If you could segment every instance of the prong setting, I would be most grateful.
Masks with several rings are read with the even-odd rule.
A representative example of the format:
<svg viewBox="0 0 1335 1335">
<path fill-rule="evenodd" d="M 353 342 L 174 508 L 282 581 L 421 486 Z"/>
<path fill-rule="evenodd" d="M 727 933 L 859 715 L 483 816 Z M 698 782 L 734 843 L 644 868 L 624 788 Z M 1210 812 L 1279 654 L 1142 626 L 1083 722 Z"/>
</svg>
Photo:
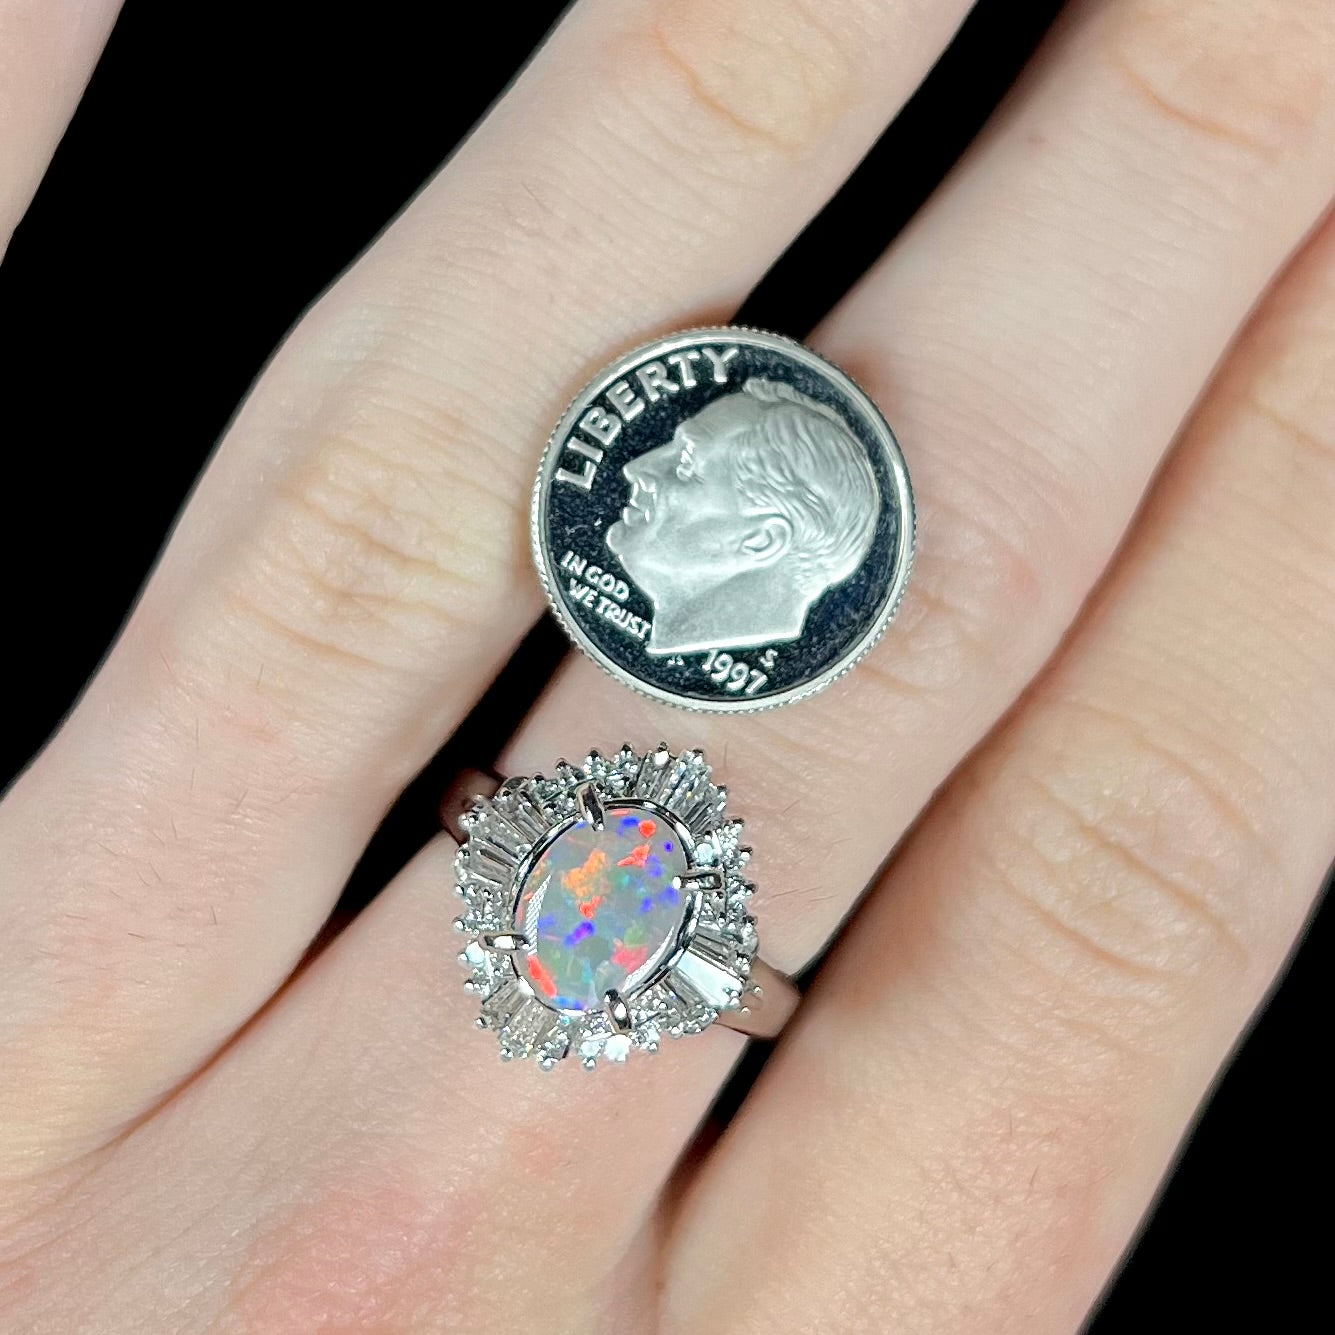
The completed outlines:
<svg viewBox="0 0 1335 1335">
<path fill-rule="evenodd" d="M 504 932 L 483 932 L 479 938 L 479 945 L 485 950 L 509 954 L 521 953 L 529 949 L 531 943 L 522 933 L 508 931 Z"/>
<path fill-rule="evenodd" d="M 724 883 L 723 874 L 719 868 L 712 866 L 698 866 L 689 869 L 673 880 L 677 890 L 687 890 L 696 889 L 709 892 L 722 891 Z"/>
<path fill-rule="evenodd" d="M 607 992 L 604 1001 L 604 1008 L 615 1032 L 619 1034 L 630 1034 L 633 1030 L 633 1023 L 630 1011 L 620 993 L 614 989 Z"/>
<path fill-rule="evenodd" d="M 575 790 L 575 803 L 581 818 L 596 830 L 603 831 L 605 814 L 601 799 L 593 782 L 584 780 Z"/>
</svg>

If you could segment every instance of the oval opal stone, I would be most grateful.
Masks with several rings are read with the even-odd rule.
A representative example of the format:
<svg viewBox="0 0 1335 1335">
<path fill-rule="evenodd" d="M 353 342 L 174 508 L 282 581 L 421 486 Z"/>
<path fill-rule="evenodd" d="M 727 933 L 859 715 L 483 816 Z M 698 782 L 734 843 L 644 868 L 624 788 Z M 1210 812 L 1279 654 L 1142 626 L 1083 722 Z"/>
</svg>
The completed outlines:
<svg viewBox="0 0 1335 1335">
<path fill-rule="evenodd" d="M 601 831 L 582 819 L 555 838 L 541 854 L 523 881 L 516 910 L 517 927 L 533 945 L 516 961 L 541 1001 L 553 1008 L 572 1012 L 601 1009 L 608 989 L 626 993 L 645 979 L 677 940 L 688 900 L 672 883 L 689 865 L 677 831 L 657 814 L 637 803 L 608 803 Z"/>
</svg>

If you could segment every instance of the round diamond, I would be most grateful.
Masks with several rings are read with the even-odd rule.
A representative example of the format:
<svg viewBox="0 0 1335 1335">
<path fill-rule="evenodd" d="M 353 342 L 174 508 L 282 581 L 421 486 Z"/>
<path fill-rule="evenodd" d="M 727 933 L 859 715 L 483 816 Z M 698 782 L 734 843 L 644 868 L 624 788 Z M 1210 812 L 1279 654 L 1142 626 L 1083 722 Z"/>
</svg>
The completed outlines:
<svg viewBox="0 0 1335 1335">
<path fill-rule="evenodd" d="M 627 994 L 649 977 L 676 944 L 688 906 L 687 895 L 673 883 L 689 864 L 678 830 L 660 814 L 641 803 L 607 803 L 601 829 L 581 818 L 548 843 L 523 881 L 516 911 L 517 927 L 532 945 L 516 962 L 540 1000 L 555 1010 L 579 1012 L 601 1009 L 609 989 Z"/>
</svg>

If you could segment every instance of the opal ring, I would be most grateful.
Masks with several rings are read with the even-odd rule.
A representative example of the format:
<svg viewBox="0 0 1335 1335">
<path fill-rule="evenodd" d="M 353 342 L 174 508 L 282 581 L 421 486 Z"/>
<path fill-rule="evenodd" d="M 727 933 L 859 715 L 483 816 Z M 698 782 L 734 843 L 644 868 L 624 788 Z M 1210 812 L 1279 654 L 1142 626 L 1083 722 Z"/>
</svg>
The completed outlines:
<svg viewBox="0 0 1335 1335">
<path fill-rule="evenodd" d="M 470 972 L 464 985 L 481 999 L 478 1027 L 497 1033 L 501 1059 L 532 1058 L 546 1071 L 570 1055 L 592 1070 L 600 1060 L 623 1062 L 633 1049 L 655 1052 L 662 1038 L 699 1033 L 715 1022 L 756 1037 L 776 1037 L 799 999 L 792 983 L 758 958 L 756 924 L 747 907 L 755 887 L 743 876 L 751 851 L 741 842 L 742 822 L 725 814 L 727 794 L 698 750 L 674 754 L 662 743 L 644 755 L 627 746 L 609 758 L 592 751 L 579 766 L 559 761 L 552 776 L 514 777 L 487 785 L 492 791 L 475 796 L 458 817 L 457 889 L 465 906 L 454 927 L 470 939 L 459 958 Z"/>
</svg>

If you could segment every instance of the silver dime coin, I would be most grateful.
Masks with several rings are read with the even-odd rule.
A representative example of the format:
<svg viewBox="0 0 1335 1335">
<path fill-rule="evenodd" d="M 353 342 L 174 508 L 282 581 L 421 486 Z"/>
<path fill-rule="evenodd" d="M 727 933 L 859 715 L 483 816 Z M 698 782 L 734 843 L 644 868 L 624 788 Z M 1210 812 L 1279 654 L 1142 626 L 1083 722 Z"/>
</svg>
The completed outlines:
<svg viewBox="0 0 1335 1335">
<path fill-rule="evenodd" d="M 773 334 L 731 326 L 690 330 L 644 345 L 601 372 L 574 400 L 549 441 L 536 481 L 531 514 L 533 556 L 555 615 L 575 643 L 616 678 L 650 696 L 696 710 L 744 712 L 774 707 L 814 694 L 850 668 L 878 640 L 899 604 L 910 568 L 914 533 L 913 502 L 905 463 L 893 434 L 873 403 L 846 375 L 799 343 Z"/>
</svg>

